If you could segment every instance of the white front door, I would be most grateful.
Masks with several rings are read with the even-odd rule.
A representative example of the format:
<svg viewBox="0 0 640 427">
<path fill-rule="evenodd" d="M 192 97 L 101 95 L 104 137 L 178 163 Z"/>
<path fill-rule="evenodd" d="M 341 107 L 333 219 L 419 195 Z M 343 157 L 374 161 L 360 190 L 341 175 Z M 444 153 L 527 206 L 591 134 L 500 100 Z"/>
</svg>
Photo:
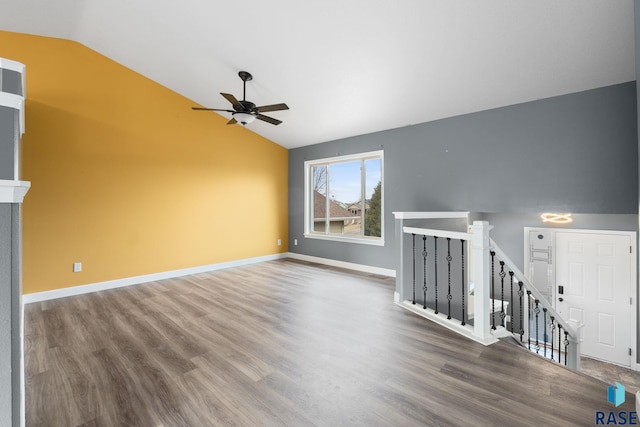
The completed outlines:
<svg viewBox="0 0 640 427">
<path fill-rule="evenodd" d="M 556 232 L 556 305 L 558 313 L 566 320 L 574 319 L 583 323 L 581 353 L 586 356 L 629 367 L 632 359 L 629 352 L 631 345 L 631 299 L 633 287 L 631 281 L 631 241 L 628 235 Z"/>
</svg>

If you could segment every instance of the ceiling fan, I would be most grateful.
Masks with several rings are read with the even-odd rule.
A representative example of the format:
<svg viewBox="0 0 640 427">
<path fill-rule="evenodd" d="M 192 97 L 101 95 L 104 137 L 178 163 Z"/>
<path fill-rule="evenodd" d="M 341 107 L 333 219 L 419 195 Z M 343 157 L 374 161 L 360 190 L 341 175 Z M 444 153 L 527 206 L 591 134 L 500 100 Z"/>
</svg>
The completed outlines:
<svg viewBox="0 0 640 427">
<path fill-rule="evenodd" d="M 226 124 L 240 123 L 243 125 L 250 123 L 257 119 L 261 120 L 274 125 L 278 125 L 283 122 L 277 119 L 261 114 L 264 112 L 287 110 L 290 108 L 284 103 L 261 106 L 257 106 L 253 103 L 246 100 L 246 82 L 252 80 L 252 75 L 246 71 L 240 71 L 238 74 L 243 82 L 243 99 L 239 102 L 234 95 L 225 93 L 220 94 L 232 104 L 233 110 L 227 109 L 223 109 L 196 107 L 192 107 L 193 110 L 216 111 L 222 111 L 232 113 L 232 118 Z"/>
</svg>

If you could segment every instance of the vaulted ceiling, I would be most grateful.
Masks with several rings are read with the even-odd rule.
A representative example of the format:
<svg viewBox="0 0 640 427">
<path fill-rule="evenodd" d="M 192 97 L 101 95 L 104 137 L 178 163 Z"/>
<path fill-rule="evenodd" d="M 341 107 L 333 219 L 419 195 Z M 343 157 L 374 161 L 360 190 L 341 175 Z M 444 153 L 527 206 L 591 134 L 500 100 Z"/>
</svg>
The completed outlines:
<svg viewBox="0 0 640 427">
<path fill-rule="evenodd" d="M 383 130 L 635 80 L 633 0 L 393 0 L 328 0 L 311 2 L 296 0 L 243 1 L 195 0 L 172 1 L 162 0 L 0 0 L 0 30 L 13 31 L 75 40 L 177 92 L 206 107 L 227 108 L 231 105 L 218 93 L 227 92 L 242 98 L 242 83 L 237 74 L 241 70 L 251 71 L 255 79 L 247 84 L 247 98 L 259 105 L 287 102 L 291 110 L 267 114 L 283 121 L 278 127 L 257 120 L 246 127 L 288 149 Z"/>
</svg>

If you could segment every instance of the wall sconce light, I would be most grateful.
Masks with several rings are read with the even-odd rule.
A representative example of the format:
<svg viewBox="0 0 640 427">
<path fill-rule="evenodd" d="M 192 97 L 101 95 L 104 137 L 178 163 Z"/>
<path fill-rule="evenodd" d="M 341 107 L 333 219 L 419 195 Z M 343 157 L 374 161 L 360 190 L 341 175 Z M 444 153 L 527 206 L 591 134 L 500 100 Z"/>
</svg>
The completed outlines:
<svg viewBox="0 0 640 427">
<path fill-rule="evenodd" d="M 565 224 L 573 222 L 572 213 L 543 213 L 541 216 L 543 222 L 546 222 L 558 224 Z"/>
</svg>

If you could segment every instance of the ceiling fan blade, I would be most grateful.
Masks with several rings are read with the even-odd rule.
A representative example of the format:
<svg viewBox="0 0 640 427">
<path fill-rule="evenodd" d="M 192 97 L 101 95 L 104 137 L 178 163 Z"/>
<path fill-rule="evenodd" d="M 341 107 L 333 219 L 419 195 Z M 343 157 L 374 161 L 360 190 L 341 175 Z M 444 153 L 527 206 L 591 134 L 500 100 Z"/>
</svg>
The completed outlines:
<svg viewBox="0 0 640 427">
<path fill-rule="evenodd" d="M 231 94 L 221 93 L 222 96 L 230 102 L 237 111 L 242 111 L 244 108 L 242 104 L 236 99 L 234 95 Z"/>
<path fill-rule="evenodd" d="M 282 121 L 261 114 L 257 114 L 256 117 L 258 119 L 269 123 L 274 125 L 278 125 L 282 123 Z"/>
<path fill-rule="evenodd" d="M 257 107 L 255 108 L 260 112 L 267 112 L 274 111 L 287 110 L 290 108 L 284 103 L 279 103 L 281 104 L 276 104 Z"/>
<path fill-rule="evenodd" d="M 225 124 L 230 125 L 238 123 L 236 122 L 238 121 L 234 118 L 232 118 Z"/>
<path fill-rule="evenodd" d="M 193 110 L 202 111 L 223 111 L 231 113 L 235 112 L 233 110 L 223 109 L 210 108 L 196 107 L 192 107 Z"/>
</svg>

